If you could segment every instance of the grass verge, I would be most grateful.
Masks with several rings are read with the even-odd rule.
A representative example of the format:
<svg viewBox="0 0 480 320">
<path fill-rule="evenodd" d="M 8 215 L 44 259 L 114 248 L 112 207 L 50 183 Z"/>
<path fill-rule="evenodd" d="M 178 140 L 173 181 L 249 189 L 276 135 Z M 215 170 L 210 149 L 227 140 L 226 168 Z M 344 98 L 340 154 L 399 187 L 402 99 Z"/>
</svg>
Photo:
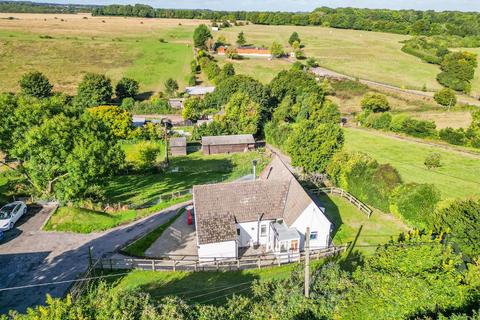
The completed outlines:
<svg viewBox="0 0 480 320">
<path fill-rule="evenodd" d="M 163 233 L 167 229 L 185 212 L 185 208 L 181 208 L 172 218 L 165 223 L 159 226 L 149 233 L 122 249 L 122 252 L 132 256 L 143 257 L 145 252 Z"/>
<path fill-rule="evenodd" d="M 80 233 L 100 232 L 123 224 L 129 223 L 147 216 L 151 214 L 165 209 L 176 204 L 190 200 L 192 196 L 185 196 L 158 204 L 149 208 L 137 210 L 129 210 L 111 213 L 100 212 L 81 208 L 69 207 L 60 207 L 54 215 L 49 220 L 44 229 L 48 231 L 73 232 Z"/>
</svg>

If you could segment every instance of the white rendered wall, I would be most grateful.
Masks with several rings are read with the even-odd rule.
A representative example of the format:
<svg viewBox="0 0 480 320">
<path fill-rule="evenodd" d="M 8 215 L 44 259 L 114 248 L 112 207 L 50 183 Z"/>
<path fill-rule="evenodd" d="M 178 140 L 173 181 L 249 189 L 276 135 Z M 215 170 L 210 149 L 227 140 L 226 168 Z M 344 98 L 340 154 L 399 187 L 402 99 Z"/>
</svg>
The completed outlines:
<svg viewBox="0 0 480 320">
<path fill-rule="evenodd" d="M 214 260 L 214 258 L 219 259 L 233 259 L 237 258 L 237 245 L 236 241 L 229 241 L 225 242 L 221 242 L 208 244 L 198 245 L 198 255 L 200 260 Z"/>
<path fill-rule="evenodd" d="M 318 232 L 317 240 L 310 240 L 310 246 L 312 249 L 329 247 L 330 237 L 331 223 L 325 216 L 323 213 L 325 209 L 323 208 L 318 208 L 313 201 L 311 203 L 290 227 L 294 227 L 301 233 L 300 249 L 304 250 L 305 235 L 307 227 L 310 227 L 310 232 Z"/>
<path fill-rule="evenodd" d="M 258 221 L 252 222 L 246 222 L 237 224 L 237 229 L 240 229 L 240 234 L 238 238 L 239 247 L 249 247 L 252 243 L 257 245 L 257 240 L 260 245 L 267 245 L 270 239 L 269 235 L 271 231 L 270 224 L 273 220 L 263 220 L 259 223 Z M 266 225 L 266 233 L 263 238 L 260 234 L 260 229 L 262 225 Z"/>
</svg>

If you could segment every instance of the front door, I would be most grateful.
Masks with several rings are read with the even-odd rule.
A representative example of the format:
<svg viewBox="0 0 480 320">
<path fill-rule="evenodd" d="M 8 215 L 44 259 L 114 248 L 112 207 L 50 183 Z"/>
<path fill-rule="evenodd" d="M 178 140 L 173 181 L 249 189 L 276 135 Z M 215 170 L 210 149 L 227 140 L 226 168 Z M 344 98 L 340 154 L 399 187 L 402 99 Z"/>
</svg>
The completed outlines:
<svg viewBox="0 0 480 320">
<path fill-rule="evenodd" d="M 291 242 L 291 246 L 290 250 L 294 252 L 298 251 L 299 247 L 298 248 L 299 243 L 298 240 L 292 240 Z"/>
</svg>

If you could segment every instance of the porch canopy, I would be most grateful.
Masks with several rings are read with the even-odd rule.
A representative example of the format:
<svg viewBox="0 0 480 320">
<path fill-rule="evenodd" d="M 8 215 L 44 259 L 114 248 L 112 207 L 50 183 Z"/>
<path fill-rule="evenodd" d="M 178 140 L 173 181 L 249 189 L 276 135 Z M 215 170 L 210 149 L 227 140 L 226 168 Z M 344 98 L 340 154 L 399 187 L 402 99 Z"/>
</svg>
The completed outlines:
<svg viewBox="0 0 480 320">
<path fill-rule="evenodd" d="M 300 235 L 296 228 L 287 228 L 286 224 L 281 224 L 277 222 L 275 222 L 274 224 L 273 222 L 273 227 L 277 233 L 278 237 L 278 241 L 283 241 L 298 240 L 300 239 Z"/>
</svg>

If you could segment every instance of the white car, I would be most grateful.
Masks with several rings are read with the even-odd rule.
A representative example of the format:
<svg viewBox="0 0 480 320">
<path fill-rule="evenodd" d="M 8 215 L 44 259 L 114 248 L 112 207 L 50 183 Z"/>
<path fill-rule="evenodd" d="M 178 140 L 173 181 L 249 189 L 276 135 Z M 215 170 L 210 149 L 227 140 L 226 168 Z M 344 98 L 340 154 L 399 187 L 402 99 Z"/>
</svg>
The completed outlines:
<svg viewBox="0 0 480 320">
<path fill-rule="evenodd" d="M 5 231 L 9 230 L 13 228 L 15 223 L 27 212 L 27 207 L 25 203 L 21 201 L 17 201 L 6 205 L 0 209 L 0 231 Z"/>
</svg>

